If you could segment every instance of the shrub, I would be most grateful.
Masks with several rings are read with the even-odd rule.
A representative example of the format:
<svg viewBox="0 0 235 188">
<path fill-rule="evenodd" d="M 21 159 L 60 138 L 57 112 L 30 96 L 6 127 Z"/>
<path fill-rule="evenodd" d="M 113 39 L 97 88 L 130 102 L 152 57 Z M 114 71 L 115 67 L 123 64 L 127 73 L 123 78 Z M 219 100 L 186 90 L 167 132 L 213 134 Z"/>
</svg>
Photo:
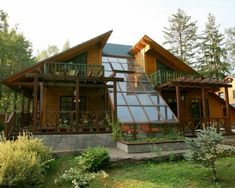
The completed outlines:
<svg viewBox="0 0 235 188">
<path fill-rule="evenodd" d="M 78 163 L 79 167 L 85 171 L 94 172 L 104 169 L 109 163 L 110 159 L 109 154 L 106 148 L 102 147 L 97 147 L 93 148 L 89 148 L 78 157 L 76 159 Z"/>
<path fill-rule="evenodd" d="M 44 145 L 44 144 L 42 140 L 43 139 L 33 138 L 32 134 L 26 133 L 28 132 L 23 132 L 21 136 L 20 134 L 17 139 L 14 143 L 14 147 L 17 149 L 26 151 L 36 153 L 37 156 L 41 163 L 44 164 L 51 160 L 52 158 L 52 149 Z"/>
<path fill-rule="evenodd" d="M 7 187 L 39 187 L 43 182 L 43 172 L 46 162 L 51 159 L 50 149 L 45 146 L 42 141 L 38 139 L 34 139 L 25 133 L 24 135 L 20 136 L 18 140 L 14 141 L 6 141 L 0 142 L 0 186 Z"/>
<path fill-rule="evenodd" d="M 0 186 L 9 187 L 36 187 L 41 184 L 43 180 L 42 171 L 41 165 L 37 157 L 36 153 L 15 149 L 15 148 L 11 141 L 1 142 L 0 145 Z"/>
<path fill-rule="evenodd" d="M 84 187 L 89 185 L 90 181 L 91 181 L 94 179 L 102 178 L 103 179 L 107 178 L 108 176 L 106 172 L 102 171 L 95 173 L 93 173 L 85 172 L 78 168 L 70 168 L 70 169 L 66 171 L 60 176 L 55 180 L 55 184 L 60 184 L 67 183 L 72 184 L 74 188 Z"/>
<path fill-rule="evenodd" d="M 112 131 L 112 137 L 114 141 L 118 141 L 123 139 L 123 133 L 121 129 L 121 125 L 120 121 L 115 121 L 117 122 L 112 121 L 108 116 L 106 116 L 106 120 L 107 120 L 109 126 L 111 127 Z"/>
<path fill-rule="evenodd" d="M 183 156 L 188 160 L 197 163 L 198 163 L 204 166 L 212 169 L 213 180 L 215 181 L 217 180 L 216 173 L 216 168 L 215 163 L 218 157 L 222 155 L 224 152 L 224 148 L 220 145 L 222 141 L 223 137 L 221 133 L 217 133 L 217 130 L 213 127 L 208 127 L 207 129 L 201 130 L 201 131 L 195 139 L 188 139 L 187 138 L 186 143 L 189 147 L 189 151 Z"/>
</svg>

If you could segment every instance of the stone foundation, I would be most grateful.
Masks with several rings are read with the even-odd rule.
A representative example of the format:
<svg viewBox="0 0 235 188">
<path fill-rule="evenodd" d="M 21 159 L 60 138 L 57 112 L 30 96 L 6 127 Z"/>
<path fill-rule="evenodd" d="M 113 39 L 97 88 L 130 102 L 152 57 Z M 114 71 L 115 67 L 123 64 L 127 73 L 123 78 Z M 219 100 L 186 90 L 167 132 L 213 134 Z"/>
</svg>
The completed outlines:
<svg viewBox="0 0 235 188">
<path fill-rule="evenodd" d="M 112 139 L 112 135 L 108 133 L 105 134 L 71 134 L 43 135 L 34 135 L 34 137 L 39 138 L 44 140 L 45 145 L 52 147 L 54 153 L 73 152 L 78 152 L 83 150 L 89 147 L 95 147 L 99 146 L 110 147 L 115 147 L 115 143 Z"/>
</svg>

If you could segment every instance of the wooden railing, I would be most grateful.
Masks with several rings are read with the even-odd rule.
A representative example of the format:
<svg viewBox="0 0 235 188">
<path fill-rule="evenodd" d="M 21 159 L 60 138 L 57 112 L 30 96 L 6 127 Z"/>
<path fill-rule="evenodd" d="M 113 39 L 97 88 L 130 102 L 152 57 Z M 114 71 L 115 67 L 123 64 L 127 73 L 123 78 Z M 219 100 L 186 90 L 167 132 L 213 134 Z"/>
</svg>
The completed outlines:
<svg viewBox="0 0 235 188">
<path fill-rule="evenodd" d="M 44 66 L 44 74 L 63 75 L 75 76 L 77 75 L 84 76 L 88 76 L 99 77 L 104 75 L 104 66 L 100 65 L 86 64 L 73 63 L 55 62 L 49 62 L 51 63 L 46 63 Z"/>
<path fill-rule="evenodd" d="M 182 131 L 187 135 L 192 135 L 192 136 L 196 135 L 197 131 L 201 129 L 207 128 L 208 127 L 213 126 L 219 131 L 223 133 L 227 132 L 226 129 L 226 119 L 228 118 L 188 118 L 186 119 L 182 119 L 181 121 L 181 125 L 183 130 Z"/>
<path fill-rule="evenodd" d="M 73 111 L 55 112 L 49 111 L 51 112 L 45 112 L 39 113 L 40 118 L 38 119 L 37 126 L 37 132 L 110 132 L 110 128 L 107 121 L 106 117 L 110 117 L 110 113 L 106 111 L 96 112 L 92 111 L 92 112 L 87 111 L 83 112 L 79 112 L 79 115 L 78 122 L 76 122 L 76 113 L 77 112 Z"/>
<path fill-rule="evenodd" d="M 192 74 L 180 72 L 168 71 L 162 70 L 158 70 L 158 71 L 149 75 L 149 77 L 152 83 L 155 85 L 163 84 L 167 82 L 175 79 L 181 77 L 191 77 L 195 78 L 201 76 L 198 74 Z"/>
</svg>

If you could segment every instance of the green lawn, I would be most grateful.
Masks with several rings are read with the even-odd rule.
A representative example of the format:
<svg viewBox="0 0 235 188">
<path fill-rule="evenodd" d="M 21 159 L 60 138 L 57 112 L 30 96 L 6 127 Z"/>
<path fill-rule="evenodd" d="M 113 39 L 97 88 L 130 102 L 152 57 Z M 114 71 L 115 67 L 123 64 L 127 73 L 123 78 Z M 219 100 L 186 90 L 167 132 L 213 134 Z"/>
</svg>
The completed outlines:
<svg viewBox="0 0 235 188">
<path fill-rule="evenodd" d="M 217 170 L 219 179 L 217 184 L 213 183 L 211 179 L 211 171 L 202 167 L 197 165 L 191 164 L 185 161 L 156 163 L 152 162 L 146 162 L 139 164 L 134 164 L 116 165 L 106 170 L 110 177 L 107 180 L 97 181 L 91 183 L 90 187 L 94 188 L 99 187 L 129 188 L 205 188 L 203 187 L 210 188 L 218 187 L 225 188 L 235 188 L 235 156 L 220 159 L 217 163 Z M 52 188 L 56 187 L 53 182 L 58 173 L 76 164 L 74 162 L 72 156 L 67 156 L 56 159 L 52 164 L 52 167 L 46 176 L 45 187 Z M 63 188 L 68 187 L 68 184 L 63 186 L 57 186 Z"/>
</svg>

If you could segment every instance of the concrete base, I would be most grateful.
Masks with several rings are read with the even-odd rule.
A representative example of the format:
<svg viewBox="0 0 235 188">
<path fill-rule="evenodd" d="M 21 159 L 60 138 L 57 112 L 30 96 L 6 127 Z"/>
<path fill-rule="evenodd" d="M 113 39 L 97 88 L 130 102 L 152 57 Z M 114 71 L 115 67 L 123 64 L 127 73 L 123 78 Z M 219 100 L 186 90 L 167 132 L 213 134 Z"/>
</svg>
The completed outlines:
<svg viewBox="0 0 235 188">
<path fill-rule="evenodd" d="M 184 141 L 166 141 L 168 142 L 164 142 L 146 143 L 137 143 L 121 142 L 117 142 L 116 147 L 121 150 L 127 153 L 138 153 L 155 152 L 167 151 L 176 150 L 183 150 L 187 149 L 185 144 Z"/>
<path fill-rule="evenodd" d="M 34 135 L 35 138 L 39 138 L 44 140 L 45 145 L 52 147 L 54 153 L 73 152 L 78 152 L 83 150 L 89 147 L 95 147 L 99 146 L 110 147 L 115 147 L 115 143 L 112 139 L 112 135 L 110 133 L 107 133 L 103 134 L 69 134 L 49 135 Z"/>
</svg>

